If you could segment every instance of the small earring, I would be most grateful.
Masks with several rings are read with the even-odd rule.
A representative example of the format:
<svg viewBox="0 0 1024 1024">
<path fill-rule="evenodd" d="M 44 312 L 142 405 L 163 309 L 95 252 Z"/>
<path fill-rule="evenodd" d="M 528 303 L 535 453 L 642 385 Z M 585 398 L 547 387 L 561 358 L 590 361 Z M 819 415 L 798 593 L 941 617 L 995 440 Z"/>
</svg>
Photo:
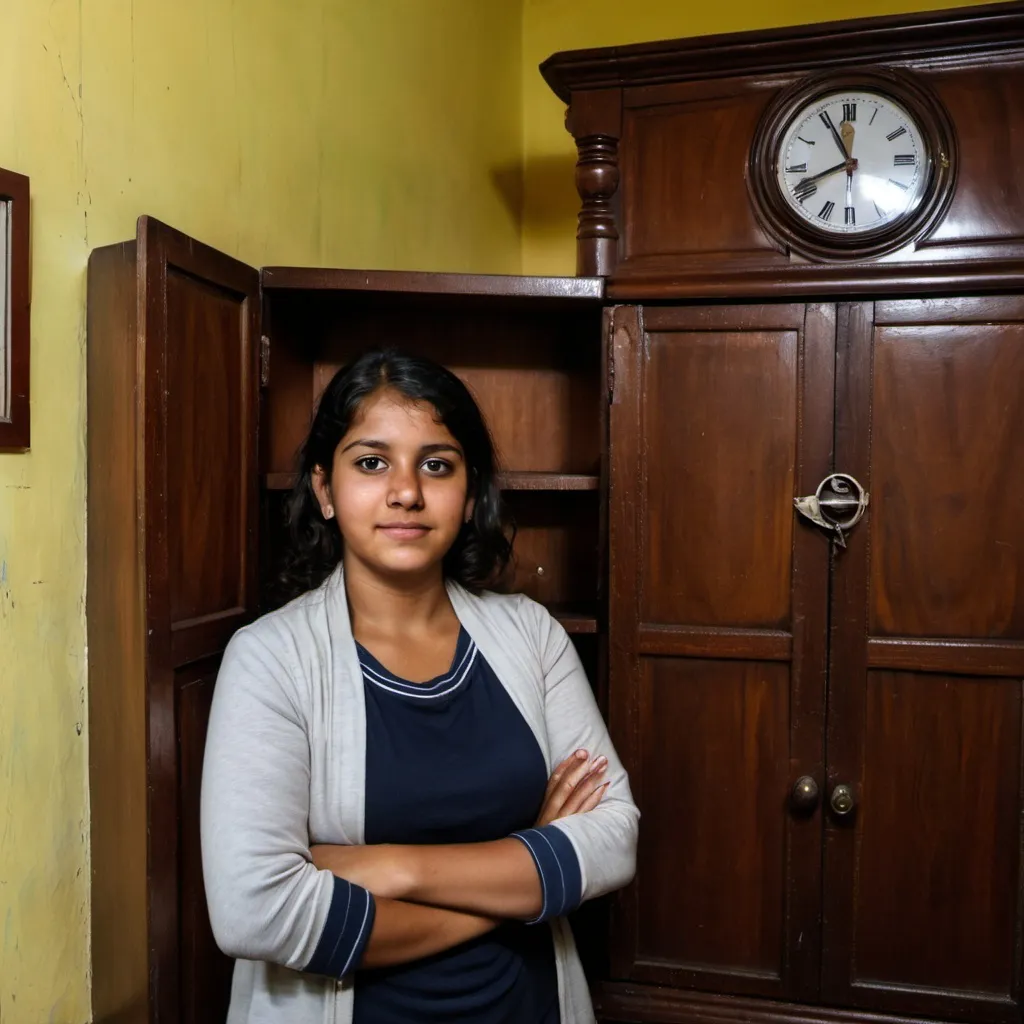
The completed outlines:
<svg viewBox="0 0 1024 1024">
<path fill-rule="evenodd" d="M 332 505 L 328 505 L 323 511 L 324 519 L 330 520 L 334 515 L 334 509 Z"/>
</svg>

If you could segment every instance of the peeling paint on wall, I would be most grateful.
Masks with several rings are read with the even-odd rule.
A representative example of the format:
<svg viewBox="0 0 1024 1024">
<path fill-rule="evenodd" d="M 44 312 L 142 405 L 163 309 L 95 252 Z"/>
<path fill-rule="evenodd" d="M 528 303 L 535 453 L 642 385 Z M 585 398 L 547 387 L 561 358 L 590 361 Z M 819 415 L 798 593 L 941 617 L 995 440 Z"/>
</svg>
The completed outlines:
<svg viewBox="0 0 1024 1024">
<path fill-rule="evenodd" d="M 0 165 L 30 175 L 32 188 L 32 452 L 0 459 L 0 1024 L 83 1024 L 90 1016 L 85 588 L 85 271 L 89 248 L 133 238 L 138 214 L 151 214 L 251 264 L 282 263 L 514 273 L 520 269 L 519 210 L 496 183 L 493 168 L 518 168 L 521 151 L 520 0 L 434 0 L 428 5 L 399 0 L 252 0 L 244 5 L 230 0 L 23 0 L 3 5 L 4 32 L 0 37 L 0 94 L 16 99 L 0 105 Z"/>
</svg>

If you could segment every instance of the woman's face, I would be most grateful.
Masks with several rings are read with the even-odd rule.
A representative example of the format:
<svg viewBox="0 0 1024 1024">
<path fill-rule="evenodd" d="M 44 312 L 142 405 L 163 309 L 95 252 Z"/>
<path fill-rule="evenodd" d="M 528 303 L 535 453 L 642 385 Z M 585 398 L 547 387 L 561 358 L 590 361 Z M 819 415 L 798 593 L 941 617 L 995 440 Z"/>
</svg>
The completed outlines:
<svg viewBox="0 0 1024 1024">
<path fill-rule="evenodd" d="M 365 399 L 350 428 L 335 449 L 329 485 L 319 466 L 313 475 L 314 488 L 326 519 L 335 518 L 343 538 L 345 563 L 350 569 L 354 560 L 378 575 L 412 577 L 436 571 L 472 510 L 467 497 L 467 470 L 462 449 L 428 402 L 412 402 L 391 389 L 382 389 Z"/>
</svg>

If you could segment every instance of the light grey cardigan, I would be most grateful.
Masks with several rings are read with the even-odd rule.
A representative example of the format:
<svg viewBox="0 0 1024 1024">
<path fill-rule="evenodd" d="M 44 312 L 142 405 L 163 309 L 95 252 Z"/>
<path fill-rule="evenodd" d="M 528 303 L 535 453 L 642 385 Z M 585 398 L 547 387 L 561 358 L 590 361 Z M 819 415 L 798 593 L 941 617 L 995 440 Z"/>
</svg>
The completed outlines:
<svg viewBox="0 0 1024 1024">
<path fill-rule="evenodd" d="M 318 944 L 332 899 L 333 876 L 311 864 L 309 849 L 314 843 L 361 844 L 364 824 L 365 716 L 363 681 L 350 624 L 341 566 L 321 586 L 236 633 L 225 653 L 214 694 L 205 754 L 201 807 L 203 868 L 212 928 L 220 948 L 236 959 L 228 1024 L 349 1024 L 353 1014 L 353 977 L 337 980 L 302 972 Z M 598 809 L 555 822 L 571 841 L 580 861 L 584 900 L 624 887 L 634 874 L 639 813 L 576 652 L 565 631 L 542 606 L 523 596 L 473 595 L 454 583 L 448 593 L 457 615 L 536 736 L 549 772 L 563 758 L 579 747 L 608 756 L 608 790 Z M 562 1024 L 594 1022 L 588 988 L 567 921 L 552 920 Z"/>
</svg>

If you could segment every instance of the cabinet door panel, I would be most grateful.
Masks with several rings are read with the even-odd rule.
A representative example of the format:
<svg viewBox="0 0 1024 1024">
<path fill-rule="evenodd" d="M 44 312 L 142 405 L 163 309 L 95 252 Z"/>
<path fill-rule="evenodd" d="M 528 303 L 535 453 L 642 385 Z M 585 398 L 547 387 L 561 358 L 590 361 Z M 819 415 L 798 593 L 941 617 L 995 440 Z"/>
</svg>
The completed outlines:
<svg viewBox="0 0 1024 1024">
<path fill-rule="evenodd" d="M 1020 529 L 1024 486 L 1024 301 L 991 301 L 887 304 L 851 306 L 849 330 L 840 332 L 837 386 L 837 467 L 856 476 L 871 493 L 869 510 L 835 560 L 828 733 L 829 783 L 850 785 L 857 803 L 851 815 L 830 816 L 826 840 L 824 994 L 832 1002 L 884 1011 L 978 1021 L 1019 1020 L 1021 976 L 1022 678 L 1024 671 L 1024 546 Z"/>
<path fill-rule="evenodd" d="M 192 905 L 204 897 L 197 851 L 199 809 L 195 800 L 208 697 L 216 674 L 215 664 L 234 631 L 256 616 L 257 604 L 257 440 L 259 281 L 257 271 L 150 218 L 140 219 L 138 238 L 140 297 L 139 333 L 145 377 L 142 417 L 145 433 L 145 544 L 148 692 L 148 845 L 151 1002 L 155 1021 L 193 1020 L 197 997 L 212 1009 L 223 1004 L 225 980 L 217 964 L 203 908 Z M 205 690 L 183 690 L 188 684 L 201 685 Z"/>
<path fill-rule="evenodd" d="M 790 615 L 793 516 L 764 513 L 792 506 L 797 432 L 796 405 L 798 333 L 797 329 L 651 331 L 647 336 L 648 388 L 644 408 L 644 440 L 651 463 L 646 490 L 648 509 L 644 525 L 641 615 L 644 622 L 784 628 Z M 770 408 L 783 414 L 766 416 L 754 427 L 751 413 Z"/>
<path fill-rule="evenodd" d="M 180 751 L 180 781 L 181 859 L 179 873 L 181 920 L 181 1024 L 222 1024 L 227 1017 L 233 962 L 220 951 L 213 938 L 206 901 L 201 862 L 200 807 L 202 768 L 209 715 L 220 658 L 212 658 L 178 674 L 178 724 Z"/>
<path fill-rule="evenodd" d="M 785 816 L 779 813 L 778 794 L 785 792 L 788 775 L 789 669 L 783 663 L 658 657 L 645 659 L 640 703 L 641 775 L 644 780 L 644 834 L 639 863 L 637 951 L 639 959 L 715 971 L 734 969 L 777 982 L 783 955 Z"/>
<path fill-rule="evenodd" d="M 642 816 L 637 880 L 618 902 L 612 965 L 615 978 L 738 993 L 811 998 L 818 990 L 821 818 L 815 807 L 803 816 L 790 811 L 788 795 L 797 777 L 808 775 L 821 785 L 828 556 L 828 540 L 806 527 L 794 527 L 793 497 L 812 492 L 830 467 L 835 324 L 831 306 L 769 306 L 615 310 L 612 328 L 615 391 L 610 418 L 610 722 L 617 746 L 628 765 Z"/>
</svg>

